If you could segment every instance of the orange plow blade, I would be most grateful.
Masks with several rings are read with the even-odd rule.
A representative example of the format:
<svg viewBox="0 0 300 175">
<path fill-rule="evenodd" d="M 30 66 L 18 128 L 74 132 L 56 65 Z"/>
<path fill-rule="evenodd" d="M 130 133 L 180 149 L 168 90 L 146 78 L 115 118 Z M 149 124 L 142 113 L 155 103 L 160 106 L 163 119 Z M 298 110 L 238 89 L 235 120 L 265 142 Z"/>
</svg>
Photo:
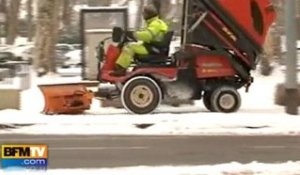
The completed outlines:
<svg viewBox="0 0 300 175">
<path fill-rule="evenodd" d="M 93 97 L 94 97 L 93 92 L 87 90 L 86 86 L 78 84 L 59 84 L 55 85 L 40 85 L 39 87 L 43 94 L 44 95 L 45 105 L 43 112 L 43 113 L 51 115 L 56 114 L 80 114 L 82 113 L 86 110 L 90 109 Z"/>
</svg>

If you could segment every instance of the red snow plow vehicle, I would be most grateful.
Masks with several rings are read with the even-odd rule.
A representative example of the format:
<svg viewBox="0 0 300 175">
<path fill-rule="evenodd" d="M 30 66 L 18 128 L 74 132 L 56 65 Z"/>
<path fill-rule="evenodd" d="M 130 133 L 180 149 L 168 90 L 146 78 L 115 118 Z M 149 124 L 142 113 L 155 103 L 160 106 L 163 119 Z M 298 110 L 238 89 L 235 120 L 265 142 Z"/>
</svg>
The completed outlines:
<svg viewBox="0 0 300 175">
<path fill-rule="evenodd" d="M 120 98 L 123 106 L 131 113 L 140 114 L 147 114 L 153 112 L 160 104 L 163 99 L 196 100 L 203 99 L 204 103 L 208 110 L 215 112 L 223 112 L 227 113 L 236 111 L 240 108 L 241 100 L 238 90 L 244 86 L 247 91 L 253 81 L 250 71 L 255 69 L 258 62 L 258 57 L 262 52 L 262 48 L 268 31 L 275 18 L 275 12 L 270 0 L 185 0 L 183 8 L 184 12 L 181 37 L 182 38 L 181 49 L 169 57 L 169 49 L 171 40 L 173 35 L 172 31 L 168 32 L 163 43 L 159 48 L 156 48 L 157 52 L 147 56 L 136 56 L 131 69 L 124 77 L 117 77 L 111 76 L 116 61 L 124 44 L 132 40 L 127 34 L 126 29 L 114 28 L 112 39 L 115 44 L 111 44 L 106 51 L 104 50 L 105 41 L 101 42 L 98 49 L 99 67 L 99 74 L 98 79 L 100 83 L 99 90 L 95 95 L 101 99 L 109 99 Z M 113 88 L 102 85 L 108 83 L 114 86 Z"/>
</svg>

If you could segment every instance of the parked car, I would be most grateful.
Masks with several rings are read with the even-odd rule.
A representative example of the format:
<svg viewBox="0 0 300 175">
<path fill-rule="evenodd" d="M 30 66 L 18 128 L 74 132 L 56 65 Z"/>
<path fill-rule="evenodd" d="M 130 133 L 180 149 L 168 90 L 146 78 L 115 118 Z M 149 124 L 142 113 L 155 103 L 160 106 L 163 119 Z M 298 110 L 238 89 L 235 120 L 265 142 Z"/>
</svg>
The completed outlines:
<svg viewBox="0 0 300 175">
<path fill-rule="evenodd" d="M 56 49 L 55 56 L 55 62 L 57 67 L 62 67 L 69 58 L 66 57 L 64 53 L 64 52 L 57 50 Z"/>
<path fill-rule="evenodd" d="M 17 70 L 15 64 L 16 66 L 15 62 L 20 61 L 22 61 L 20 57 L 16 57 L 13 52 L 8 52 L 0 51 L 0 81 L 4 79 L 5 78 L 11 78 L 15 76 Z"/>
<path fill-rule="evenodd" d="M 23 61 L 27 61 L 31 62 L 33 57 L 33 51 L 32 53 L 34 46 L 34 44 L 32 43 L 27 43 L 29 44 L 25 44 L 13 46 L 7 47 L 1 50 L 4 51 L 13 53 L 16 57 L 17 57 L 23 60 Z"/>
<path fill-rule="evenodd" d="M 56 50 L 57 50 L 63 53 L 64 54 L 65 54 L 71 51 L 75 50 L 75 49 L 72 45 L 68 44 L 57 44 L 56 46 Z"/>
<path fill-rule="evenodd" d="M 73 44 L 70 46 L 74 46 L 72 47 L 76 50 L 80 50 L 82 46 L 81 44 Z"/>
<path fill-rule="evenodd" d="M 14 55 L 14 53 L 10 52 L 2 52 L 1 50 L 0 55 L 0 63 L 4 63 L 10 61 L 22 61 L 22 60 L 21 58 Z"/>
<path fill-rule="evenodd" d="M 22 60 L 32 62 L 32 60 L 34 56 L 34 45 L 28 45 L 24 46 L 21 46 L 17 48 L 16 47 L 13 51 L 17 56 L 22 58 Z"/>
<path fill-rule="evenodd" d="M 12 47 L 10 45 L 2 44 L 0 44 L 0 51 L 4 51 L 10 47 Z"/>
<path fill-rule="evenodd" d="M 81 57 L 82 51 L 80 50 L 76 50 L 69 52 L 66 54 L 65 53 L 65 57 L 68 59 L 64 62 L 63 67 L 64 68 L 74 67 L 81 66 L 82 62 Z"/>
</svg>

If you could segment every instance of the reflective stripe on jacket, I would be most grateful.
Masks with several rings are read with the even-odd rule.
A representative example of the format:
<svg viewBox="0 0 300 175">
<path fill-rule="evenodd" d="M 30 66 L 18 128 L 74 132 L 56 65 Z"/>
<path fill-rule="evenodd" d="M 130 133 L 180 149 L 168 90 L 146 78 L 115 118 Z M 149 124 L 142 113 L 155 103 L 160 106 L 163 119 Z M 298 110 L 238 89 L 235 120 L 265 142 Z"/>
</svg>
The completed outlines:
<svg viewBox="0 0 300 175">
<path fill-rule="evenodd" d="M 141 31 L 137 31 L 135 34 L 136 38 L 141 41 L 146 42 L 144 43 L 158 42 L 162 41 L 164 36 L 167 32 L 169 27 L 168 26 L 167 24 L 158 17 L 154 17 L 154 18 L 147 20 L 147 25 L 145 29 Z"/>
</svg>

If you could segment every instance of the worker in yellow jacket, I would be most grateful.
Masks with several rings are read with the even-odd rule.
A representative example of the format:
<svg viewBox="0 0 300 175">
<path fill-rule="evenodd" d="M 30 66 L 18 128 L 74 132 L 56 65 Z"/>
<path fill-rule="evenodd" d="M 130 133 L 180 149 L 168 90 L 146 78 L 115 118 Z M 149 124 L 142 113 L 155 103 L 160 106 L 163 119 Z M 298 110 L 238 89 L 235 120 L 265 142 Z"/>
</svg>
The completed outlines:
<svg viewBox="0 0 300 175">
<path fill-rule="evenodd" d="M 122 76 L 126 74 L 126 71 L 133 61 L 133 59 L 136 54 L 145 56 L 149 55 L 149 52 L 145 46 L 145 44 L 150 45 L 152 44 L 150 43 L 157 43 L 162 42 L 166 33 L 168 32 L 168 28 L 169 28 L 167 24 L 159 18 L 158 13 L 155 7 L 153 6 L 146 6 L 143 11 L 143 16 L 146 22 L 146 28 L 140 31 L 134 32 L 134 37 L 139 41 L 137 42 L 131 42 L 127 44 L 124 46 L 120 55 L 116 62 L 116 64 L 115 71 L 111 74 L 114 76 Z"/>
</svg>

